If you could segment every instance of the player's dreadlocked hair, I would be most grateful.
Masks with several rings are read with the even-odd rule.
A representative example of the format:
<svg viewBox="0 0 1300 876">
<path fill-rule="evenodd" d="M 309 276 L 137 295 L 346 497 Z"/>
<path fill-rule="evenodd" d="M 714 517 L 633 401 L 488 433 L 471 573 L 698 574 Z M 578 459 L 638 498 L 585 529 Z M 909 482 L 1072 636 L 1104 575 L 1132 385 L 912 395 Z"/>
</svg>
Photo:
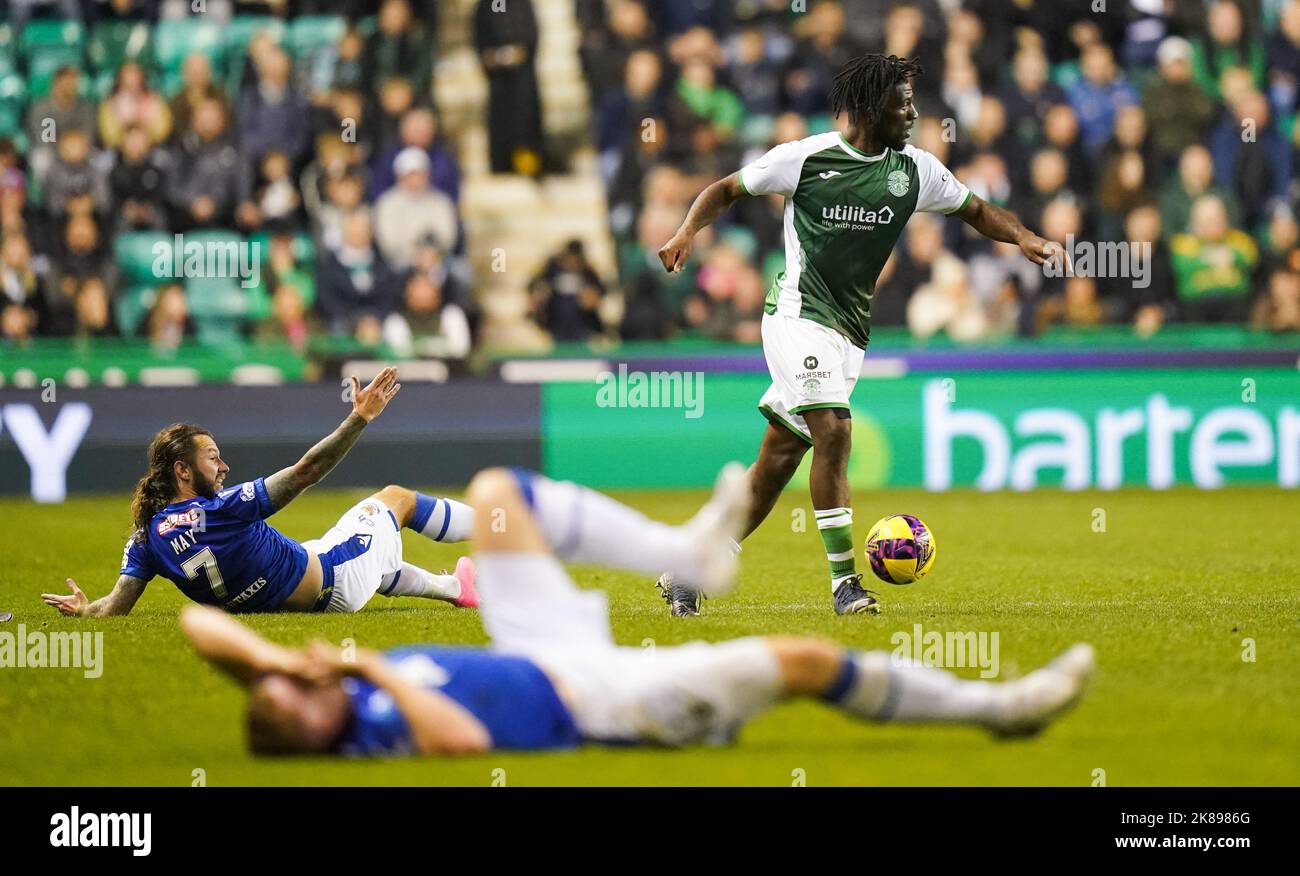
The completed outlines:
<svg viewBox="0 0 1300 876">
<path fill-rule="evenodd" d="M 852 122 L 859 126 L 876 124 L 893 89 L 924 72 L 917 59 L 907 60 L 894 55 L 864 54 L 847 62 L 835 76 L 829 99 L 832 111 L 836 116 L 847 111 Z"/>
<path fill-rule="evenodd" d="M 207 429 L 193 424 L 178 423 L 167 427 L 156 434 L 149 446 L 147 454 L 149 466 L 148 473 L 137 482 L 132 502 L 133 522 L 138 540 L 143 540 L 142 535 L 149 522 L 158 511 L 170 504 L 176 491 L 176 484 L 173 470 L 175 461 L 192 463 L 194 458 L 195 438 L 200 435 L 212 435 Z"/>
</svg>

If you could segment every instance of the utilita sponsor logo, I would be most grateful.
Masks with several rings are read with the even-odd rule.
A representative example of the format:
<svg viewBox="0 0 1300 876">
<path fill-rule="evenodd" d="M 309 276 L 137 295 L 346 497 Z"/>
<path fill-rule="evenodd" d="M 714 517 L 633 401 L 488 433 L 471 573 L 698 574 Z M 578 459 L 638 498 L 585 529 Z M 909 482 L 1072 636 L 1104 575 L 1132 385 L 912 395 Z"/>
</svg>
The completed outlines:
<svg viewBox="0 0 1300 876">
<path fill-rule="evenodd" d="M 823 207 L 822 212 L 823 219 L 830 223 L 839 224 L 874 226 L 880 224 L 890 224 L 895 214 L 891 207 L 876 210 L 857 205 L 836 205 L 828 207 Z"/>
<path fill-rule="evenodd" d="M 138 857 L 149 856 L 151 849 L 151 813 L 109 813 L 83 812 L 76 806 L 72 806 L 69 813 L 54 813 L 49 820 L 51 825 L 50 846 L 67 848 L 88 847 L 123 847 L 132 849 L 132 854 Z"/>
</svg>

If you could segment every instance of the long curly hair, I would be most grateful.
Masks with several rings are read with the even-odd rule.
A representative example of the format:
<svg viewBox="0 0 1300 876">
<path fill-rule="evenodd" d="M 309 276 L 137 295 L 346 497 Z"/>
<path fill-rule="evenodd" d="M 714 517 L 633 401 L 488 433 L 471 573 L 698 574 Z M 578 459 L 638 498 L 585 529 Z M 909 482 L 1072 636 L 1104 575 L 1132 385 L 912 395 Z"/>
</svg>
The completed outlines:
<svg viewBox="0 0 1300 876">
<path fill-rule="evenodd" d="M 157 512 L 171 503 L 177 489 L 174 471 L 174 462 L 181 461 L 194 464 L 195 440 L 198 435 L 212 435 L 206 428 L 188 423 L 175 423 L 158 432 L 150 443 L 147 454 L 149 467 L 147 473 L 137 483 L 132 501 L 133 522 L 136 532 L 136 538 L 140 540 L 149 522 Z"/>
</svg>

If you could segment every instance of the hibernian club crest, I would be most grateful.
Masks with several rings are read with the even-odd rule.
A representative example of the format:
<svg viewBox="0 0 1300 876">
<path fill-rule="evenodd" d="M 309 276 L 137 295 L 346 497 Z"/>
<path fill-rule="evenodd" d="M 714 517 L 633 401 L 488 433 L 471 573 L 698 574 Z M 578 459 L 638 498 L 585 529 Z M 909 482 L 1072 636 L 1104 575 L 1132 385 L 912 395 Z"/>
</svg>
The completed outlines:
<svg viewBox="0 0 1300 876">
<path fill-rule="evenodd" d="M 897 170 L 890 173 L 887 179 L 887 186 L 890 193 L 897 197 L 901 197 L 907 194 L 910 187 L 910 177 L 907 171 L 901 170 Z"/>
</svg>

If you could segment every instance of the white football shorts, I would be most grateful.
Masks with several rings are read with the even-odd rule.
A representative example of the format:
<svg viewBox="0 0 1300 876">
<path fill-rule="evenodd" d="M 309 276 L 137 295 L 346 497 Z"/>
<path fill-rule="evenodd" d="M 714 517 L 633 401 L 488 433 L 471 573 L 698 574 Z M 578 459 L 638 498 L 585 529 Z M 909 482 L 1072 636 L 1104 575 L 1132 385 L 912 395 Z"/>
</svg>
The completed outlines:
<svg viewBox="0 0 1300 876">
<path fill-rule="evenodd" d="M 402 543 L 400 529 L 394 514 L 383 502 L 372 496 L 359 502 L 342 515 L 333 527 L 320 538 L 302 543 L 305 549 L 320 556 L 325 577 L 317 610 L 331 612 L 355 612 L 361 610 L 374 595 L 386 576 L 400 571 L 402 563 Z"/>
<path fill-rule="evenodd" d="M 763 317 L 761 325 L 764 355 L 773 382 L 760 400 L 759 409 L 769 420 L 787 426 L 811 444 L 811 433 L 801 414 L 808 410 L 823 408 L 848 408 L 850 395 L 861 373 L 865 351 L 855 346 L 840 332 L 807 319 L 779 314 L 768 314 Z"/>
</svg>

